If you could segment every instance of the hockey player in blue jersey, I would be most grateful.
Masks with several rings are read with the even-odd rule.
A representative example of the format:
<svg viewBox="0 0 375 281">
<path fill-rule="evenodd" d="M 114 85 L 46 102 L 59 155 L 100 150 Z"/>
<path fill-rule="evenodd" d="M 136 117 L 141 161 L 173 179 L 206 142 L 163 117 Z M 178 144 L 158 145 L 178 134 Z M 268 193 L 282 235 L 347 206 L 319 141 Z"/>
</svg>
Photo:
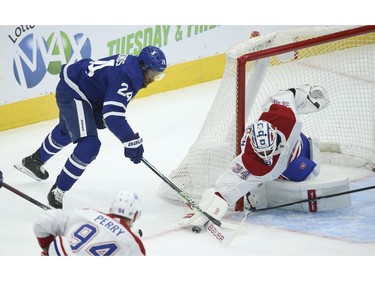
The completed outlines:
<svg viewBox="0 0 375 281">
<path fill-rule="evenodd" d="M 107 127 L 124 145 L 124 155 L 136 164 L 140 163 L 144 150 L 142 143 L 142 139 L 139 134 L 134 132 L 126 118 L 126 111 L 128 103 L 134 98 L 140 89 L 145 88 L 148 84 L 161 79 L 164 75 L 167 65 L 166 58 L 161 49 L 153 46 L 147 46 L 141 50 L 138 56 L 128 55 L 115 55 L 98 60 L 86 59 L 62 66 L 60 80 L 56 89 L 56 99 L 59 110 L 59 123 L 46 137 L 39 148 L 31 155 L 22 159 L 22 163 L 14 167 L 37 180 L 46 180 L 49 176 L 43 165 L 64 147 L 71 143 L 75 143 L 75 148 L 58 176 L 47 197 L 50 205 L 59 209 L 63 208 L 63 195 L 70 189 L 83 173 L 89 164 L 95 159 L 99 152 L 101 143 L 98 137 L 97 129 L 103 129 Z"/>
</svg>

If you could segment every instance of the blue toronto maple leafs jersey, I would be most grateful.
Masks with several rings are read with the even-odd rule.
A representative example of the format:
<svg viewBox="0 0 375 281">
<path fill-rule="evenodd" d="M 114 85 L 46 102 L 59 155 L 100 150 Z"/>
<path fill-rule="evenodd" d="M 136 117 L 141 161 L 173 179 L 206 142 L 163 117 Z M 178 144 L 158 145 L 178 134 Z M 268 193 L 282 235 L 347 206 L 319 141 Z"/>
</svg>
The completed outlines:
<svg viewBox="0 0 375 281">
<path fill-rule="evenodd" d="M 107 128 L 122 142 L 134 134 L 126 119 L 126 113 L 127 105 L 143 86 L 144 80 L 144 73 L 136 56 L 128 55 L 115 55 L 97 60 L 87 59 L 83 59 L 77 62 L 63 66 L 60 76 L 61 80 L 67 84 L 67 88 L 74 98 L 86 101 L 90 104 L 97 120 L 104 118 Z"/>
</svg>

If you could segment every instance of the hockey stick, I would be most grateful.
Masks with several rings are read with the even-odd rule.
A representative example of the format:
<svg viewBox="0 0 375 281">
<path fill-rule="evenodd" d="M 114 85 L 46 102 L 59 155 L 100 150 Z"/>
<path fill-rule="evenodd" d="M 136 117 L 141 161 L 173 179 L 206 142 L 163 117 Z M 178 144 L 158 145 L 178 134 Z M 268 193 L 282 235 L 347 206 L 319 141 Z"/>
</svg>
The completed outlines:
<svg viewBox="0 0 375 281">
<path fill-rule="evenodd" d="M 50 207 L 45 205 L 33 198 L 29 196 L 15 188 L 11 186 L 4 182 L 2 182 L 2 186 L 0 186 L 0 188 L 3 187 L 18 195 L 23 198 L 44 210 L 48 210 L 53 209 Z M 138 233 L 139 237 L 143 237 L 143 233 L 141 229 L 138 229 Z"/>
<path fill-rule="evenodd" d="M 279 208 L 285 207 L 297 204 L 303 203 L 307 203 L 316 201 L 321 199 L 325 199 L 338 196 L 354 193 L 363 191 L 375 188 L 375 186 L 368 186 L 370 187 L 361 188 L 353 190 L 337 193 L 332 194 L 323 196 L 319 196 L 315 198 L 309 198 L 294 202 L 284 204 L 270 207 L 258 209 L 252 209 L 249 211 L 253 212 L 256 212 L 269 210 Z"/>
<path fill-rule="evenodd" d="M 3 187 L 16 194 L 30 202 L 39 207 L 45 210 L 47 210 L 51 209 L 51 208 L 45 205 L 31 197 L 15 188 L 11 186 L 4 182 L 2 182 L 2 187 Z"/>
<path fill-rule="evenodd" d="M 232 234 L 230 238 L 226 240 L 223 246 L 227 246 L 238 234 L 240 230 L 241 227 L 248 216 L 253 214 L 256 212 L 260 211 L 264 211 L 273 209 L 280 208 L 297 204 L 311 202 L 319 200 L 348 194 L 353 193 L 359 192 L 375 188 L 375 186 L 371 186 L 369 187 L 361 188 L 333 194 L 322 196 L 321 196 L 314 198 L 310 198 L 298 201 L 280 205 L 265 208 L 257 209 L 253 208 L 249 210 L 244 214 L 240 224 L 239 225 L 236 231 Z"/>
<path fill-rule="evenodd" d="M 197 205 L 193 199 L 192 199 L 165 176 L 160 172 L 144 158 L 142 157 L 141 161 L 157 175 L 174 190 L 179 194 L 181 198 L 185 200 L 187 205 L 192 209 L 194 209 L 207 217 L 209 220 L 204 226 L 207 232 L 219 243 L 224 247 L 228 246 L 231 241 L 232 241 L 239 231 L 240 226 L 220 221 L 216 219 L 203 210 Z M 231 235 L 222 230 L 219 226 L 230 229 L 234 231 L 235 235 Z M 197 227 L 199 232 L 201 231 L 201 227 Z M 194 228 L 196 227 L 193 227 L 193 230 L 195 233 Z"/>
<path fill-rule="evenodd" d="M 245 221 L 249 215 L 253 214 L 253 211 L 249 210 L 244 214 L 242 219 L 240 223 L 237 228 L 223 244 L 224 247 L 228 246 L 240 232 L 241 229 Z"/>
<path fill-rule="evenodd" d="M 156 174 L 166 183 L 174 190 L 185 200 L 187 205 L 192 209 L 194 209 L 198 211 L 204 215 L 217 226 L 222 226 L 222 222 L 216 219 L 203 210 L 197 205 L 193 199 L 192 199 L 185 193 L 172 182 L 165 176 L 160 172 L 151 164 L 144 158 L 142 157 L 141 161 L 148 167 Z"/>
</svg>

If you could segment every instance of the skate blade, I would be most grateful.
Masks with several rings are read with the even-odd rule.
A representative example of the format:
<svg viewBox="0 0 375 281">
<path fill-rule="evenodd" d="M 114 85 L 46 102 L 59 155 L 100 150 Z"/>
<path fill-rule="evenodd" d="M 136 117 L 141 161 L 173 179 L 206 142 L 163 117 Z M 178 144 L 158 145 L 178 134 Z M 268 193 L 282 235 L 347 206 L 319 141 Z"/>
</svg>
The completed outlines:
<svg viewBox="0 0 375 281">
<path fill-rule="evenodd" d="M 43 180 L 37 177 L 28 169 L 21 164 L 15 164 L 14 167 L 15 168 L 21 172 L 27 175 L 35 180 L 39 181 Z"/>
</svg>

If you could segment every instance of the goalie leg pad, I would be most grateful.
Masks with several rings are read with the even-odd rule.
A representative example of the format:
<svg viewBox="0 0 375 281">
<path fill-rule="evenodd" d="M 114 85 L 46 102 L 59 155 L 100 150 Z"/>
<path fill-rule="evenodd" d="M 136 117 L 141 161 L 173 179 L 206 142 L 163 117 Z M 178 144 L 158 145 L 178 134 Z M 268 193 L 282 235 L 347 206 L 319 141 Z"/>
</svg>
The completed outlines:
<svg viewBox="0 0 375 281">
<path fill-rule="evenodd" d="M 228 209 L 228 204 L 225 200 L 215 193 L 214 188 L 209 188 L 203 193 L 202 198 L 199 204 L 199 207 L 208 214 L 215 218 L 215 219 L 220 220 L 224 216 Z M 202 213 L 198 211 L 193 212 L 188 214 L 183 217 L 179 224 L 184 225 L 202 226 L 210 220 Z"/>
</svg>

